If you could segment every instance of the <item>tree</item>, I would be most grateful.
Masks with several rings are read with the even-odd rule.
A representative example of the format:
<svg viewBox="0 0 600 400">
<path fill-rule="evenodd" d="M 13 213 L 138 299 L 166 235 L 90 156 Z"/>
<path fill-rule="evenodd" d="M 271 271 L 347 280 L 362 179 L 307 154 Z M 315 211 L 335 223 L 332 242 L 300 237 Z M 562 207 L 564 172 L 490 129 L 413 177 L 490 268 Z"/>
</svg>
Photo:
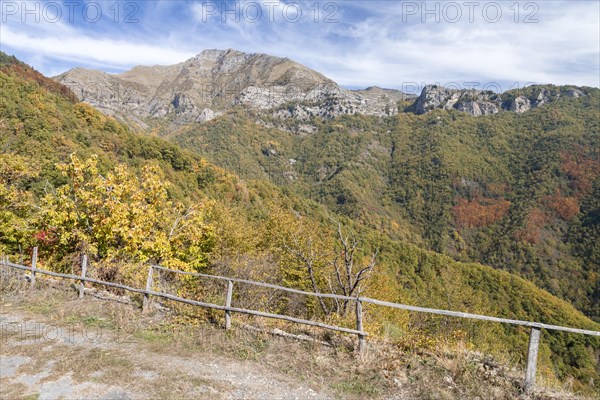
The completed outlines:
<svg viewBox="0 0 600 400">
<path fill-rule="evenodd" d="M 57 240 L 54 252 L 61 258 L 69 254 L 84 252 L 99 259 L 139 262 L 154 262 L 185 269 L 197 270 L 207 265 L 208 257 L 214 245 L 214 228 L 208 220 L 212 203 L 208 201 L 188 206 L 169 200 L 167 192 L 167 184 L 163 180 L 157 167 L 150 165 L 143 167 L 139 177 L 124 165 L 119 165 L 104 176 L 100 174 L 95 156 L 83 161 L 72 153 L 70 163 L 57 165 L 68 183 L 47 194 L 42 201 L 41 227 L 46 231 L 53 232 Z"/>
<path fill-rule="evenodd" d="M 360 243 L 354 233 L 344 234 L 341 223 L 338 223 L 337 238 L 326 239 L 315 233 L 315 229 L 308 226 L 297 225 L 295 234 L 282 238 L 282 247 L 295 261 L 300 263 L 302 275 L 307 279 L 313 292 L 319 293 L 327 289 L 330 293 L 353 297 L 358 297 L 365 289 L 365 283 L 375 268 L 378 251 L 367 257 L 361 256 Z M 334 298 L 334 303 L 330 306 L 323 298 L 318 297 L 319 304 L 324 314 L 329 315 L 334 311 L 342 315 L 346 314 L 349 300 L 340 301 Z M 322 288 L 326 284 L 326 289 Z"/>
<path fill-rule="evenodd" d="M 32 194 L 20 188 L 25 182 L 36 177 L 39 173 L 31 165 L 31 161 L 17 154 L 0 154 L 0 254 L 9 253 L 21 253 L 30 244 L 33 231 L 32 217 L 34 206 Z"/>
<path fill-rule="evenodd" d="M 359 256 L 359 242 L 354 234 L 344 235 L 341 223 L 338 223 L 338 243 L 339 249 L 336 256 L 333 261 L 333 266 L 338 287 L 342 294 L 349 297 L 359 297 L 361 293 L 365 290 L 365 281 L 369 278 L 375 267 L 378 254 L 378 250 L 365 259 Z M 340 309 L 339 301 L 336 301 L 338 310 L 342 315 L 346 314 L 349 300 L 344 300 Z"/>
<path fill-rule="evenodd" d="M 320 293 L 317 281 L 317 275 L 327 264 L 327 260 L 329 256 L 328 250 L 319 249 L 317 243 L 311 234 L 307 232 L 306 236 L 293 235 L 291 239 L 291 243 L 287 243 L 284 237 L 283 242 L 283 247 L 299 261 L 306 269 L 311 286 L 314 293 Z M 326 305 L 323 298 L 317 296 L 321 309 L 325 315 L 331 314 L 331 308 Z"/>
</svg>

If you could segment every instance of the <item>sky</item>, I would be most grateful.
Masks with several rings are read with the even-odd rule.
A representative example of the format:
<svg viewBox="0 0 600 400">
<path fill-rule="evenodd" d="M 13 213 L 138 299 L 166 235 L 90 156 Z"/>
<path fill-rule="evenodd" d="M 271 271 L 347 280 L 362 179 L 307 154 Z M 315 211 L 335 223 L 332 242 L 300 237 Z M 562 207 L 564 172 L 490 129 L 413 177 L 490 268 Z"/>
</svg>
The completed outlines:
<svg viewBox="0 0 600 400">
<path fill-rule="evenodd" d="M 440 84 L 450 87 L 475 88 L 499 91 L 531 84 L 567 84 L 600 87 L 600 0 L 538 1 L 351 1 L 279 1 L 275 0 L 213 1 L 94 1 L 84 0 L 46 1 L 16 1 L 0 0 L 0 49 L 19 58 L 48 76 L 54 76 L 78 65 L 116 74 L 137 65 L 168 65 L 184 61 L 206 49 L 234 49 L 250 53 L 263 53 L 289 58 L 322 73 L 345 87 L 354 89 L 375 86 L 399 89 L 409 93 L 418 93 L 424 84 Z"/>
</svg>

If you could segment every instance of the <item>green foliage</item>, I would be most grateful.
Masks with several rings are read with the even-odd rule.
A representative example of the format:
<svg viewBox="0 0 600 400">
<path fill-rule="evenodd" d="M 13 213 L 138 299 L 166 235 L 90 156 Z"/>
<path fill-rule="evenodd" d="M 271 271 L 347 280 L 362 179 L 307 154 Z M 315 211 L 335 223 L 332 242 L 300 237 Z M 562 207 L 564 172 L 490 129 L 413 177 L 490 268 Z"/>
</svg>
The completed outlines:
<svg viewBox="0 0 600 400">
<path fill-rule="evenodd" d="M 33 229 L 32 223 L 30 220 L 34 203 L 31 194 L 24 189 L 29 182 L 37 177 L 37 171 L 31 167 L 32 161 L 18 155 L 0 154 L 0 254 L 22 254 L 30 246 Z"/>
<path fill-rule="evenodd" d="M 168 200 L 167 185 L 162 181 L 159 168 L 145 165 L 138 177 L 121 164 L 104 176 L 99 174 L 96 156 L 82 162 L 75 155 L 71 155 L 71 162 L 57 167 L 67 179 L 67 183 L 41 199 L 40 221 L 42 230 L 51 234 L 49 252 L 59 259 L 68 254 L 83 252 L 99 259 L 115 259 L 136 262 L 153 262 L 188 269 L 198 270 L 206 266 L 208 258 L 214 244 L 214 227 L 206 221 L 209 210 L 206 204 L 197 204 L 186 209 L 183 205 Z"/>
<path fill-rule="evenodd" d="M 438 111 L 421 116 L 406 114 L 384 119 L 355 115 L 329 121 L 311 120 L 318 132 L 303 136 L 254 124 L 257 116 L 237 110 L 206 124 L 188 126 L 166 135 L 172 142 L 154 136 L 139 134 L 84 104 L 72 104 L 70 99 L 26 75 L 0 69 L 0 251 L 25 255 L 35 243 L 42 248 L 41 267 L 68 268 L 83 249 L 95 258 L 95 264 L 111 263 L 127 278 L 140 280 L 138 262 L 155 261 L 183 270 L 216 269 L 232 275 L 311 289 L 310 276 L 282 245 L 286 243 L 317 254 L 315 281 L 320 291 L 330 291 L 326 267 L 336 240 L 331 220 L 340 220 L 360 238 L 364 256 L 379 250 L 378 267 L 365 294 L 385 300 L 564 325 L 598 330 L 599 326 L 568 304 L 520 277 L 469 261 L 486 262 L 526 277 L 592 314 L 598 298 L 596 249 L 598 184 L 595 176 L 598 142 L 598 92 L 591 90 L 585 98 L 559 100 L 555 105 L 520 115 L 508 113 L 487 118 L 474 118 L 458 112 Z M 517 349 L 521 358 L 527 342 L 527 331 L 503 325 L 483 326 L 467 321 L 447 322 L 404 313 L 365 309 L 365 324 L 374 337 L 393 330 L 395 339 L 424 343 L 414 338 L 470 332 L 469 340 L 483 349 L 503 353 Z M 542 361 L 549 373 L 588 385 L 590 378 L 599 381 L 598 340 L 544 332 Z M 477 212 L 476 218 L 456 220 L 457 216 Z M 239 173 L 242 179 L 202 158 Z M 433 252 L 434 247 L 464 262 Z M 581 210 L 572 217 L 574 199 Z M 504 213 L 493 206 L 511 204 Z M 306 304 L 318 314 L 319 304 Z"/>
<path fill-rule="evenodd" d="M 299 121 L 283 122 L 267 116 L 238 110 L 202 125 L 194 124 L 168 134 L 169 139 L 248 179 L 268 179 L 289 192 L 323 203 L 332 211 L 390 235 L 448 255 L 458 260 L 479 262 L 519 274 L 554 294 L 570 301 L 592 318 L 600 320 L 595 293 L 600 284 L 597 264 L 590 264 L 584 255 L 598 238 L 593 234 L 580 251 L 567 234 L 584 215 L 582 205 L 594 198 L 591 188 L 600 170 L 600 89 L 580 88 L 585 95 L 575 99 L 567 96 L 570 87 L 538 86 L 507 94 L 533 96 L 542 89 L 560 97 L 552 103 L 523 114 L 507 112 L 485 117 L 474 117 L 458 111 L 437 110 L 420 116 L 405 112 L 388 119 L 349 114 L 329 121 L 314 118 L 304 123 L 315 127 L 315 133 L 299 135 L 273 128 L 265 128 L 254 123 L 257 119 L 269 125 L 298 129 Z"/>
<path fill-rule="evenodd" d="M 5 53 L 0 51 L 0 67 L 6 66 L 8 65 L 19 64 L 20 62 L 14 55 L 10 56 L 9 55 Z"/>
</svg>

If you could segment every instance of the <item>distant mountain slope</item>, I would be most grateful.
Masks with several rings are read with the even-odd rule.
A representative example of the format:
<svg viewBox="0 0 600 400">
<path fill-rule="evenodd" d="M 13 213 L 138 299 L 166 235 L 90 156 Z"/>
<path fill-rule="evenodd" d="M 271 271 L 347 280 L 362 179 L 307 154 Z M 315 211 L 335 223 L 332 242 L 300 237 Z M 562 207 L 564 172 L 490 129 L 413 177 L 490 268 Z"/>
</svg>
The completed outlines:
<svg viewBox="0 0 600 400">
<path fill-rule="evenodd" d="M 0 53 L 0 71 L 7 73 L 14 73 L 27 78 L 34 80 L 39 84 L 51 92 L 57 93 L 73 102 L 79 101 L 78 100 L 74 93 L 67 87 L 45 76 L 13 56 L 9 56 L 1 51 Z"/>
<path fill-rule="evenodd" d="M 407 97 L 395 90 L 381 90 L 351 91 L 341 88 L 334 82 L 321 74 L 288 59 L 261 54 L 248 54 L 231 50 L 206 50 L 186 61 L 172 66 L 139 66 L 121 74 L 113 75 L 98 71 L 76 68 L 56 77 L 57 81 L 71 88 L 82 101 L 88 102 L 107 114 L 120 116 L 130 121 L 143 125 L 155 118 L 166 118 L 174 123 L 199 122 L 209 120 L 219 113 L 236 105 L 241 105 L 264 110 L 280 107 L 292 102 L 302 104 L 296 113 L 318 115 L 327 117 L 356 112 L 375 115 L 388 115 L 397 111 L 397 102 Z"/>
<path fill-rule="evenodd" d="M 161 125 L 167 122 L 169 126 L 208 121 L 226 111 L 238 106 L 259 110 L 280 120 L 308 121 L 314 116 L 329 119 L 343 115 L 357 114 L 380 116 L 389 116 L 406 111 L 421 114 L 437 109 L 454 109 L 476 116 L 495 114 L 506 111 L 520 113 L 551 103 L 562 97 L 584 97 L 591 88 L 565 87 L 557 91 L 544 86 L 537 86 L 500 93 L 491 91 L 463 90 L 431 85 L 425 86 L 419 96 L 408 95 L 396 90 L 371 87 L 364 90 L 347 90 L 321 74 L 289 59 L 262 54 L 250 54 L 230 49 L 226 50 L 206 50 L 184 62 L 169 66 L 139 66 L 120 74 L 114 75 L 95 70 L 75 68 L 54 78 L 74 91 L 80 100 L 90 103 L 107 115 L 115 116 L 135 126 Z M 312 127 L 296 127 L 297 132 L 311 133 Z"/>
<path fill-rule="evenodd" d="M 204 131 L 188 136 L 190 142 L 180 147 L 163 139 L 134 132 L 84 103 L 73 103 L 61 94 L 49 90 L 29 76 L 12 71 L 0 73 L 0 246 L 8 253 L 26 258 L 33 244 L 39 245 L 48 268 L 72 267 L 80 257 L 80 248 L 51 237 L 51 228 L 36 216 L 43 203 L 40 199 L 68 182 L 68 178 L 58 172 L 54 164 L 68 161 L 69 154 L 76 153 L 82 160 L 97 154 L 100 178 L 118 166 L 127 166 L 138 175 L 148 165 L 158 168 L 161 180 L 169 185 L 167 193 L 169 200 L 179 200 L 188 205 L 215 201 L 215 250 L 209 255 L 209 271 L 227 268 L 227 273 L 242 277 L 259 277 L 270 282 L 304 288 L 308 283 L 297 262 L 286 260 L 281 247 L 281 235 L 289 234 L 298 239 L 295 225 L 308 227 L 300 234 L 313 237 L 316 244 L 329 243 L 335 235 L 330 226 L 332 219 L 341 220 L 363 238 L 362 251 L 380 250 L 377 273 L 368 288 L 367 295 L 385 300 L 598 330 L 600 326 L 567 303 L 518 276 L 475 263 L 460 262 L 399 239 L 402 227 L 395 226 L 402 218 L 396 218 L 404 207 L 389 206 L 400 196 L 386 197 L 386 177 L 371 173 L 395 167 L 396 161 L 413 159 L 402 149 L 414 142 L 416 156 L 440 158 L 439 147 L 432 153 L 427 140 L 415 141 L 409 134 L 414 127 L 422 129 L 433 124 L 469 121 L 474 133 L 485 135 L 490 132 L 488 121 L 458 113 L 437 112 L 421 116 L 407 114 L 400 120 L 384 120 L 373 117 L 347 116 L 333 123 L 318 121 L 320 133 L 298 147 L 289 147 L 299 136 L 261 128 L 241 112 L 235 111 L 200 126 Z M 365 311 L 365 323 L 373 336 L 419 348 L 437 340 L 449 340 L 460 335 L 480 349 L 522 360 L 527 344 L 528 330 L 504 325 L 442 319 L 404 313 L 385 314 L 374 308 Z M 575 389 L 596 390 L 589 382 L 600 380 L 599 343 L 596 338 L 544 332 L 540 353 L 542 373 L 564 380 L 574 377 Z M 267 159 L 284 160 L 299 177 L 297 187 L 278 187 L 268 181 L 268 177 L 284 174 L 279 169 L 262 170 L 265 179 L 244 180 L 205 161 L 197 154 L 181 148 L 199 144 L 194 139 L 200 140 L 205 153 L 218 152 L 220 156 L 249 148 L 248 157 L 260 166 Z M 114 260 L 96 253 L 89 253 L 102 272 L 115 279 L 124 279 L 122 268 L 140 265 L 131 258 Z M 410 187 L 418 209 L 420 198 L 428 199 L 431 182 L 426 170 L 417 170 L 416 183 L 393 186 L 399 188 Z M 556 111 L 541 108 L 528 115 L 532 121 L 544 120 Z M 16 160 L 23 160 L 20 169 L 33 168 L 32 174 L 19 175 L 19 170 L 10 167 Z M 287 138 L 280 142 L 263 140 L 264 131 Z M 15 232 L 12 213 L 22 222 L 22 230 Z M 386 203 L 369 203 L 373 193 L 383 197 Z M 19 193 L 24 201 L 15 202 L 10 191 Z M 565 121 L 555 118 L 547 122 L 560 125 Z M 390 164 L 389 157 L 407 154 Z M 322 200 L 327 206 L 311 201 L 308 196 Z M 188 261 L 181 259 L 181 268 L 188 267 Z M 324 281 L 320 290 L 331 290 Z M 418 341 L 419 336 L 429 338 L 427 342 Z M 510 114 L 510 118 L 519 118 L 523 115 Z M 489 161 L 484 153 L 480 162 Z M 593 211 L 593 203 L 584 207 Z"/>
<path fill-rule="evenodd" d="M 562 97 L 578 98 L 588 95 L 593 88 L 580 88 L 569 86 L 558 87 L 550 85 L 533 85 L 525 88 L 510 90 L 502 94 L 491 91 L 464 90 L 445 88 L 434 85 L 430 85 L 425 87 L 411 109 L 419 115 L 436 109 L 457 110 L 476 116 L 495 114 L 504 111 L 512 111 L 518 113 L 522 113 L 553 102 Z"/>
<path fill-rule="evenodd" d="M 303 196 L 309 195 L 340 213 L 361 218 L 364 223 L 397 227 L 394 234 L 463 260 L 477 261 L 519 273 L 558 296 L 569 300 L 592 317 L 600 320 L 600 268 L 589 244 L 600 238 L 579 220 L 589 221 L 583 204 L 589 204 L 599 180 L 599 89 L 586 87 L 535 85 L 498 94 L 490 91 L 457 90 L 431 85 L 424 88 L 420 96 L 413 101 L 394 91 L 377 88 L 355 91 L 344 90 L 328 78 L 293 61 L 261 54 L 247 54 L 232 50 L 208 50 L 183 63 L 172 66 L 138 67 L 117 76 L 77 68 L 57 78 L 103 112 L 154 125 L 155 132 L 249 178 L 272 179 L 278 184 L 292 187 Z"/>
<path fill-rule="evenodd" d="M 600 177 L 600 89 L 585 89 L 585 95 L 579 97 L 559 96 L 548 104 L 523 113 L 503 112 L 493 115 L 476 117 L 454 110 L 434 110 L 422 115 L 403 113 L 384 119 L 359 115 L 339 117 L 331 121 L 315 118 L 303 123 L 312 127 L 311 134 L 297 135 L 294 120 L 288 120 L 289 129 L 276 129 L 282 122 L 249 111 L 237 110 L 204 124 L 191 124 L 170 132 L 166 136 L 183 147 L 197 152 L 218 165 L 234 170 L 247 179 L 270 179 L 279 185 L 325 204 L 332 209 L 390 234 L 466 261 L 476 261 L 520 274 L 556 295 L 569 300 L 592 317 L 600 320 L 600 266 L 595 243 L 600 243 L 599 222 L 594 216 Z M 571 87 L 541 86 L 522 91 L 521 96 L 536 96 L 540 91 L 565 94 Z M 261 126 L 254 122 L 263 118 Z"/>
</svg>

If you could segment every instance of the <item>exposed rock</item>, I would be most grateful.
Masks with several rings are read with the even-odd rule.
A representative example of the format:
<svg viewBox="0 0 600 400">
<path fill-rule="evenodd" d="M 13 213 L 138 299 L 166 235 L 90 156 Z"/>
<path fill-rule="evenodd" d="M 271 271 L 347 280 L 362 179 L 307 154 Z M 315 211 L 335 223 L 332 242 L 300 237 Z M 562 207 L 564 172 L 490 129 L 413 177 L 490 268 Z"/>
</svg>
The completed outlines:
<svg viewBox="0 0 600 400">
<path fill-rule="evenodd" d="M 418 114 L 422 114 L 435 109 L 442 108 L 453 107 L 460 96 L 460 91 L 448 89 L 438 86 L 432 85 L 431 86 L 427 86 L 422 90 L 421 94 L 417 99 L 415 103 L 415 112 Z"/>
<path fill-rule="evenodd" d="M 510 106 L 510 110 L 513 111 L 517 113 L 522 113 L 527 111 L 531 109 L 531 104 L 528 98 L 523 96 L 519 96 L 514 99 Z"/>
<path fill-rule="evenodd" d="M 398 103 L 415 98 L 396 90 L 372 87 L 362 90 L 348 90 L 340 87 L 335 82 L 319 73 L 288 59 L 261 54 L 249 54 L 229 49 L 225 50 L 206 50 L 184 62 L 170 66 L 138 66 L 126 72 L 115 75 L 93 70 L 76 68 L 54 78 L 72 90 L 80 100 L 90 103 L 104 113 L 122 119 L 131 124 L 145 127 L 157 119 L 165 119 L 176 125 L 208 121 L 236 106 L 254 109 L 278 119 L 293 119 L 309 122 L 313 117 L 332 118 L 346 114 L 357 114 L 388 116 L 399 112 Z M 437 109 L 458 110 L 477 116 L 495 114 L 502 111 L 525 112 L 556 100 L 562 94 L 567 97 L 578 98 L 586 95 L 586 88 L 535 86 L 499 94 L 489 91 L 463 90 L 431 85 L 425 87 L 413 105 L 414 113 L 421 114 Z M 315 130 L 306 122 L 296 132 L 307 135 Z"/>
<path fill-rule="evenodd" d="M 567 97 L 576 98 L 582 97 L 586 94 L 582 91 L 578 89 L 570 88 L 572 89 L 568 89 L 565 93 Z"/>
<path fill-rule="evenodd" d="M 213 119 L 222 114 L 221 112 L 216 112 L 208 108 L 204 108 L 200 113 L 196 119 L 196 122 L 204 122 L 209 121 Z"/>
<path fill-rule="evenodd" d="M 547 103 L 550 99 L 550 95 L 547 89 L 543 88 L 542 88 L 538 94 L 538 95 L 534 104 L 534 107 L 538 107 L 543 105 Z"/>
<path fill-rule="evenodd" d="M 414 104 L 414 113 L 421 114 L 437 109 L 454 109 L 468 113 L 475 116 L 494 114 L 504 111 L 512 111 L 518 113 L 522 113 L 557 100 L 562 93 L 568 97 L 578 97 L 585 96 L 585 92 L 581 89 L 558 87 L 549 85 L 545 86 L 534 86 L 518 90 L 528 93 L 528 95 L 520 94 L 515 91 L 510 91 L 500 94 L 490 91 L 463 90 L 446 88 L 434 85 L 429 85 L 424 88 Z"/>
<path fill-rule="evenodd" d="M 166 118 L 176 124 L 206 121 L 237 105 L 263 110 L 272 110 L 272 115 L 281 118 L 292 118 L 307 120 L 314 116 L 330 118 L 343 114 L 359 113 L 382 116 L 398 113 L 397 102 L 408 97 L 400 91 L 377 88 L 355 91 L 344 89 L 323 75 L 288 59 L 261 54 L 249 54 L 231 50 L 207 50 L 184 62 L 170 66 L 139 66 L 121 74 L 113 75 L 98 71 L 76 68 L 54 78 L 73 90 L 80 100 L 90 103 L 106 114 L 116 116 L 129 122 L 148 123 L 157 118 Z"/>
<path fill-rule="evenodd" d="M 415 113 L 422 114 L 435 109 L 454 109 L 466 112 L 476 116 L 494 114 L 499 112 L 501 108 L 501 98 L 496 94 L 490 91 L 461 90 L 445 88 L 440 86 L 430 85 L 425 87 L 415 103 Z"/>
<path fill-rule="evenodd" d="M 458 110 L 463 111 L 475 116 L 478 116 L 498 113 L 500 108 L 499 105 L 490 102 L 484 101 L 478 100 L 480 101 L 458 101 L 454 108 Z"/>
</svg>

